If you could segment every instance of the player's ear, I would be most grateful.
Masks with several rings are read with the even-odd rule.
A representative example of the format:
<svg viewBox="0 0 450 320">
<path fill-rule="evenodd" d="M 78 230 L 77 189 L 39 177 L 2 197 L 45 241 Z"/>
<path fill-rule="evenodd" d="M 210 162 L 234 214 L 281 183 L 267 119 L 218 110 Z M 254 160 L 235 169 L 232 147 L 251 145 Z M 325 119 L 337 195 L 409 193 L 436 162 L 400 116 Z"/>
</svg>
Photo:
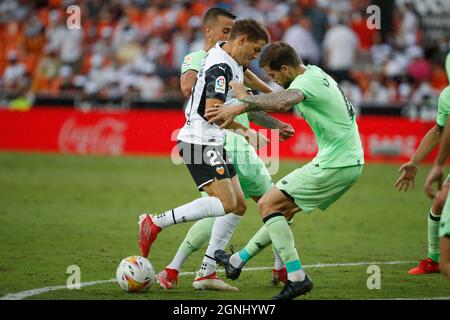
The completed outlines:
<svg viewBox="0 0 450 320">
<path fill-rule="evenodd" d="M 210 39 L 211 37 L 211 27 L 209 26 L 204 26 L 203 29 L 204 35 L 205 33 L 206 38 Z"/>
<path fill-rule="evenodd" d="M 280 70 L 280 71 L 287 72 L 288 70 L 288 66 L 286 65 L 281 65 Z"/>
<path fill-rule="evenodd" d="M 239 45 L 243 45 L 246 41 L 247 39 L 247 35 L 245 34 L 241 35 L 238 38 L 238 43 Z"/>
</svg>

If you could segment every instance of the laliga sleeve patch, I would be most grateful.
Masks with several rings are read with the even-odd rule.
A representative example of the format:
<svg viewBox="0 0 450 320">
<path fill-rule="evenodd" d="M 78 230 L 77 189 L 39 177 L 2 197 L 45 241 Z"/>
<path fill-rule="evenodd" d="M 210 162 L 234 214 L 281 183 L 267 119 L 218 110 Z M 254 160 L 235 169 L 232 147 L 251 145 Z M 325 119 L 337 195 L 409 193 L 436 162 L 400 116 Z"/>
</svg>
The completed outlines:
<svg viewBox="0 0 450 320">
<path fill-rule="evenodd" d="M 216 79 L 215 84 L 215 91 L 216 93 L 220 93 L 225 94 L 226 85 L 226 81 L 224 76 L 220 76 Z"/>
<path fill-rule="evenodd" d="M 183 67 L 187 67 L 191 66 L 192 62 L 192 57 L 189 56 L 185 58 L 183 62 Z"/>
</svg>

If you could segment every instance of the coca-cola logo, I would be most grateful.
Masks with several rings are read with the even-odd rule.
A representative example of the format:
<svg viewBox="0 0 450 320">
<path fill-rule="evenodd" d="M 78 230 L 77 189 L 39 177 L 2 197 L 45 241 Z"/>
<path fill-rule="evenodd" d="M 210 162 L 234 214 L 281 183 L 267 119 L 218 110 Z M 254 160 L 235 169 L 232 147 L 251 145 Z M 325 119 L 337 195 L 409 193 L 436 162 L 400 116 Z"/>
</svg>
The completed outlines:
<svg viewBox="0 0 450 320">
<path fill-rule="evenodd" d="M 127 124 L 124 122 L 111 118 L 105 118 L 98 120 L 95 124 L 87 125 L 77 123 L 77 119 L 73 117 L 66 120 L 59 133 L 58 142 L 59 150 L 63 153 L 90 154 L 102 154 L 119 155 L 123 153 L 126 138 L 124 134 Z"/>
</svg>

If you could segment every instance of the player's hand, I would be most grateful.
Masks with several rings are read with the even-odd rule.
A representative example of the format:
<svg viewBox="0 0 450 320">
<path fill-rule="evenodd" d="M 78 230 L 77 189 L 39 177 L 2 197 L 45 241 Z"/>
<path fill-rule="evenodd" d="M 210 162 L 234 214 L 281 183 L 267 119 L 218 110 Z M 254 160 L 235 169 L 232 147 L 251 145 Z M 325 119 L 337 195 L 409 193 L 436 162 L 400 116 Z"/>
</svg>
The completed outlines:
<svg viewBox="0 0 450 320">
<path fill-rule="evenodd" d="M 404 188 L 405 193 L 411 185 L 412 190 L 413 188 L 414 190 L 414 180 L 417 173 L 417 164 L 411 161 L 409 161 L 401 166 L 398 171 L 402 173 L 396 182 L 395 186 L 399 192 L 400 191 Z"/>
<path fill-rule="evenodd" d="M 244 98 L 248 95 L 247 91 L 243 83 L 236 81 L 232 80 L 229 84 L 234 93 L 235 97 L 240 100 Z"/>
<path fill-rule="evenodd" d="M 214 107 L 206 111 L 205 116 L 210 124 L 215 123 L 220 123 L 220 128 L 226 128 L 233 122 L 236 117 L 240 112 L 239 105 L 231 105 L 215 104 Z"/>
<path fill-rule="evenodd" d="M 287 140 L 293 136 L 295 134 L 295 130 L 294 129 L 290 124 L 286 123 L 282 123 L 279 127 L 279 140 L 282 142 Z"/>
<path fill-rule="evenodd" d="M 270 140 L 262 134 L 257 131 L 253 129 L 249 129 L 245 131 L 245 136 L 250 145 L 251 145 L 257 150 L 264 147 L 265 146 L 270 142 Z"/>
<path fill-rule="evenodd" d="M 442 166 L 434 165 L 427 176 L 425 182 L 424 187 L 424 191 L 427 195 L 429 197 L 433 200 L 436 195 L 436 193 L 438 193 L 433 190 L 433 184 L 437 183 L 437 190 L 438 192 L 441 188 L 443 182 L 443 178 L 444 176 L 443 171 L 444 171 Z"/>
</svg>

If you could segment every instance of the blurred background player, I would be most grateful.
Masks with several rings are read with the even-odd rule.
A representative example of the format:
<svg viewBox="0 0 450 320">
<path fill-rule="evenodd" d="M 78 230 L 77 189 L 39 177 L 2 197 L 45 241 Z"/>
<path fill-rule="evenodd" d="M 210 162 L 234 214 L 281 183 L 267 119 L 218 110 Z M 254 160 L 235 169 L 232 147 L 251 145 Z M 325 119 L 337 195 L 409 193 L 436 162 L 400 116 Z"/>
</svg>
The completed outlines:
<svg viewBox="0 0 450 320">
<path fill-rule="evenodd" d="M 438 107 L 438 112 L 435 125 L 425 134 L 418 147 L 411 159 L 400 167 L 399 171 L 401 174 L 395 185 L 400 192 L 403 188 L 406 192 L 410 186 L 414 188 L 414 182 L 418 169 L 418 165 L 431 153 L 441 140 L 442 133 L 450 111 L 450 86 L 448 86 L 439 94 Z M 433 197 L 433 201 L 428 216 L 428 255 L 426 259 L 421 260 L 417 266 L 409 270 L 408 273 L 414 275 L 436 273 L 440 273 L 439 264 L 440 259 L 439 238 L 439 227 L 442 211 L 448 194 L 450 183 L 448 177 L 437 194 Z M 447 54 L 446 67 L 448 77 L 450 81 L 450 54 Z"/>
<path fill-rule="evenodd" d="M 424 189 L 425 193 L 432 199 L 435 197 L 435 193 L 432 188 L 433 183 L 437 183 L 439 190 L 441 186 L 444 174 L 444 167 L 447 161 L 450 151 L 450 118 L 448 118 L 446 124 L 442 138 L 441 146 L 433 166 L 428 175 L 425 182 Z M 440 271 L 443 275 L 450 279 L 450 206 L 449 195 L 448 195 L 443 209 L 439 231 L 440 243 L 440 261 L 439 265 Z"/>
<path fill-rule="evenodd" d="M 216 108 L 206 113 L 211 122 L 217 121 L 226 127 L 239 113 L 260 110 L 271 112 L 285 112 L 295 107 L 310 126 L 317 140 L 318 152 L 315 158 L 303 167 L 295 170 L 283 178 L 258 201 L 258 209 L 261 214 L 266 230 L 269 234 L 273 244 L 285 263 L 288 274 L 288 280 L 280 293 L 272 298 L 278 300 L 289 300 L 312 290 L 313 283 L 303 270 L 295 245 L 294 237 L 283 214 L 296 207 L 308 214 L 315 208 L 325 210 L 347 192 L 359 178 L 362 172 L 364 161 L 364 155 L 352 104 L 348 100 L 334 79 L 317 66 L 311 65 L 305 66 L 292 47 L 284 42 L 275 42 L 266 47 L 261 55 L 259 64 L 272 79 L 287 90 L 255 96 L 249 96 L 242 85 L 236 82 L 231 83 L 235 96 L 245 104 L 224 108 Z M 240 252 L 230 256 L 222 250 L 217 250 L 214 255 L 220 265 L 224 265 L 227 277 L 237 279 L 246 260 L 245 253 Z"/>
<path fill-rule="evenodd" d="M 234 80 L 243 83 L 244 79 L 244 69 L 258 56 L 262 49 L 269 42 L 269 35 L 261 24 L 251 19 L 235 21 L 230 33 L 230 41 L 222 43 L 217 43 L 208 53 L 203 61 L 185 111 L 186 123 L 178 135 L 178 147 L 181 155 L 199 190 L 207 192 L 211 197 L 202 197 L 184 205 L 154 216 L 145 213 L 139 217 L 139 226 L 138 241 L 141 254 L 146 257 L 152 244 L 161 230 L 171 225 L 200 219 L 208 217 L 222 217 L 215 220 L 211 234 L 211 241 L 207 252 L 212 251 L 212 256 L 218 248 L 224 248 L 246 210 L 246 203 L 232 159 L 224 148 L 225 140 L 225 130 L 216 125 L 209 124 L 206 115 L 207 111 L 215 105 L 230 101 L 234 94 L 229 88 L 230 82 Z M 228 123 L 228 128 L 237 129 L 250 140 L 259 141 L 267 144 L 267 139 L 253 130 L 235 121 Z"/>
<path fill-rule="evenodd" d="M 432 188 L 433 183 L 437 182 L 439 191 L 441 188 L 444 168 L 450 152 L 450 120 L 447 116 L 447 119 L 443 135 L 440 149 L 434 163 L 434 165 L 430 171 L 425 181 L 424 190 L 429 197 L 433 199 L 436 195 Z M 439 232 L 440 242 L 440 260 L 439 267 L 442 274 L 450 279 L 450 203 L 448 194 L 441 217 Z M 441 95 L 440 97 L 446 105 L 450 105 L 450 94 Z M 450 80 L 450 53 L 448 53 L 446 61 L 446 68 Z M 448 86 L 445 90 L 450 90 Z"/>
<path fill-rule="evenodd" d="M 227 131 L 225 149 L 231 154 L 245 198 L 252 198 L 256 203 L 273 185 L 270 176 L 264 164 L 253 149 L 243 137 Z M 218 41 L 224 41 L 228 39 L 235 16 L 228 11 L 220 8 L 210 8 L 205 15 L 203 25 L 205 37 L 204 49 L 189 54 L 185 57 L 181 71 L 181 89 L 184 96 L 188 97 L 195 83 L 199 69 L 207 51 L 213 47 Z M 171 289 L 178 281 L 178 273 L 191 254 L 207 243 L 210 237 L 215 218 L 206 218 L 196 222 L 189 230 L 172 261 L 157 277 L 161 286 L 166 289 Z M 207 252 L 197 276 L 193 283 L 195 289 L 207 289 L 236 291 L 238 289 L 227 284 L 216 275 L 216 263 L 212 258 L 214 253 Z M 240 115 L 235 120 L 249 128 L 249 119 L 263 127 L 280 130 L 280 139 L 284 140 L 292 136 L 294 132 L 291 126 L 272 117 L 265 112 L 258 112 Z M 244 73 L 246 84 L 256 89 L 267 93 L 273 90 L 247 69 Z M 275 253 L 275 263 L 272 273 L 275 280 L 286 282 L 286 269 L 279 255 Z M 267 245 L 271 243 L 269 237 Z M 208 197 L 207 193 L 202 194 Z"/>
</svg>

